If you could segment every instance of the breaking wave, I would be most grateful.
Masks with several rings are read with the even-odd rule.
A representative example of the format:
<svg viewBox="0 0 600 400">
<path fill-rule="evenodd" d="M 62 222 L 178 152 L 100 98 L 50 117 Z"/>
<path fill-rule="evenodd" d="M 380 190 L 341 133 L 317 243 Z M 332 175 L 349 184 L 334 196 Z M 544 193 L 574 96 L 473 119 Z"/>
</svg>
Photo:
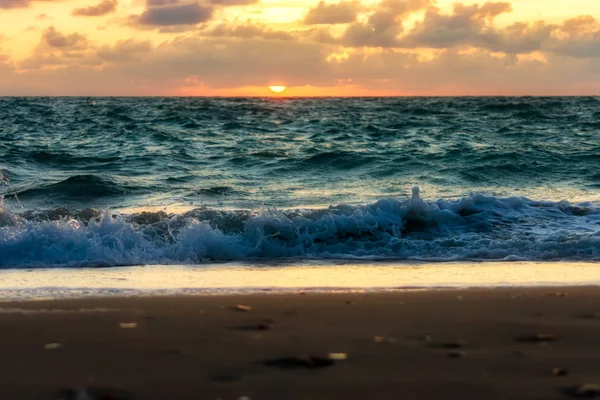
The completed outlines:
<svg viewBox="0 0 600 400">
<path fill-rule="evenodd" d="M 520 197 L 502 198 L 473 193 L 466 197 L 450 200 L 425 201 L 420 196 L 418 188 L 414 188 L 411 199 L 384 198 L 372 204 L 359 206 L 341 205 L 315 210 L 280 210 L 273 208 L 227 211 L 203 207 L 181 214 L 168 214 L 164 211 L 121 214 L 91 209 L 75 210 L 64 208 L 34 212 L 14 213 L 0 205 L 0 268 L 103 266 L 196 263 L 220 261 L 292 258 L 300 259 L 383 259 L 439 261 L 468 260 L 600 260 L 600 205 L 590 202 L 579 203 L 538 201 Z"/>
</svg>

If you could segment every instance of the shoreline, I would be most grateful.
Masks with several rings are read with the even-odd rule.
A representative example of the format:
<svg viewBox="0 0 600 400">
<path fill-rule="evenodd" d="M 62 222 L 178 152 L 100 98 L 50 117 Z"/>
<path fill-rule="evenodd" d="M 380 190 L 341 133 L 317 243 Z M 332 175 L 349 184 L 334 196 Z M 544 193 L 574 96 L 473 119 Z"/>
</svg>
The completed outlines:
<svg viewBox="0 0 600 400">
<path fill-rule="evenodd" d="M 89 399 L 264 399 L 425 399 L 568 399 L 585 383 L 600 383 L 600 290 L 596 287 L 521 288 L 422 290 L 385 293 L 305 293 L 272 295 L 186 296 L 93 298 L 17 301 L 0 304 L 0 350 L 4 361 L 0 367 L 0 396 L 9 399 L 73 399 L 85 392 Z"/>
<path fill-rule="evenodd" d="M 284 262 L 278 261 L 267 263 L 227 263 L 200 265 L 157 265 L 105 268 L 0 270 L 0 300 L 18 300 L 46 298 L 87 297 L 196 295 L 211 294 L 216 295 L 264 293 L 329 292 L 379 292 L 423 289 L 512 288 L 575 286 L 600 286 L 600 262 L 468 262 L 432 263 L 321 261 Z"/>
</svg>

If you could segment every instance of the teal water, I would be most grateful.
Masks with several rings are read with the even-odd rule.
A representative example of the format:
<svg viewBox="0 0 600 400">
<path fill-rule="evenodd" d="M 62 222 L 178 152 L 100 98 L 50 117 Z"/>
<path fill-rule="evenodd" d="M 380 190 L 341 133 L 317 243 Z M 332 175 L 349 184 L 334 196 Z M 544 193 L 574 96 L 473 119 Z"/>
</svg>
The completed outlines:
<svg viewBox="0 0 600 400">
<path fill-rule="evenodd" d="M 596 260 L 600 258 L 600 98 L 588 97 L 557 98 L 366 98 L 338 99 L 198 98 L 0 98 L 0 268 L 63 266 L 191 263 L 269 258 L 357 258 L 439 260 Z"/>
</svg>

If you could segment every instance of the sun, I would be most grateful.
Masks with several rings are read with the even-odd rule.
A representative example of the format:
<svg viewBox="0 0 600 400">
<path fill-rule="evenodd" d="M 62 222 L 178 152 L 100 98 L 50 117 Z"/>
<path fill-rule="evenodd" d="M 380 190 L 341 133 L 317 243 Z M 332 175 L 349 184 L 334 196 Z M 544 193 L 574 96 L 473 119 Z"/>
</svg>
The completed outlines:
<svg viewBox="0 0 600 400">
<path fill-rule="evenodd" d="M 281 93 L 285 91 L 286 90 L 286 86 L 277 85 L 275 86 L 269 86 L 269 88 L 272 92 L 277 93 Z"/>
</svg>

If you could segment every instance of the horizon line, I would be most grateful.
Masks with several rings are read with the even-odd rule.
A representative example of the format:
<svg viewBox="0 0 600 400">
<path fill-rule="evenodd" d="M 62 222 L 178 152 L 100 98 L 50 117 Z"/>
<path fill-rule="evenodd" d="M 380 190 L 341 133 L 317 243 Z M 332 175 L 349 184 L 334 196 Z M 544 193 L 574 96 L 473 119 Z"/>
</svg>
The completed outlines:
<svg viewBox="0 0 600 400">
<path fill-rule="evenodd" d="M 20 95 L 0 94 L 0 98 L 245 98 L 268 99 L 299 99 L 334 98 L 339 99 L 346 98 L 350 99 L 365 98 L 509 98 L 562 97 L 600 97 L 600 94 L 582 94 L 578 95 L 570 94 L 555 94 L 537 95 L 533 94 L 527 95 L 492 94 L 486 95 L 468 95 L 464 94 L 458 95 L 368 95 L 346 96 L 337 96 L 333 95 L 329 96 L 305 96 L 301 95 L 295 96 L 273 95 L 139 95 L 135 94 L 129 95 L 87 95 L 83 94 L 79 95 Z"/>
</svg>

